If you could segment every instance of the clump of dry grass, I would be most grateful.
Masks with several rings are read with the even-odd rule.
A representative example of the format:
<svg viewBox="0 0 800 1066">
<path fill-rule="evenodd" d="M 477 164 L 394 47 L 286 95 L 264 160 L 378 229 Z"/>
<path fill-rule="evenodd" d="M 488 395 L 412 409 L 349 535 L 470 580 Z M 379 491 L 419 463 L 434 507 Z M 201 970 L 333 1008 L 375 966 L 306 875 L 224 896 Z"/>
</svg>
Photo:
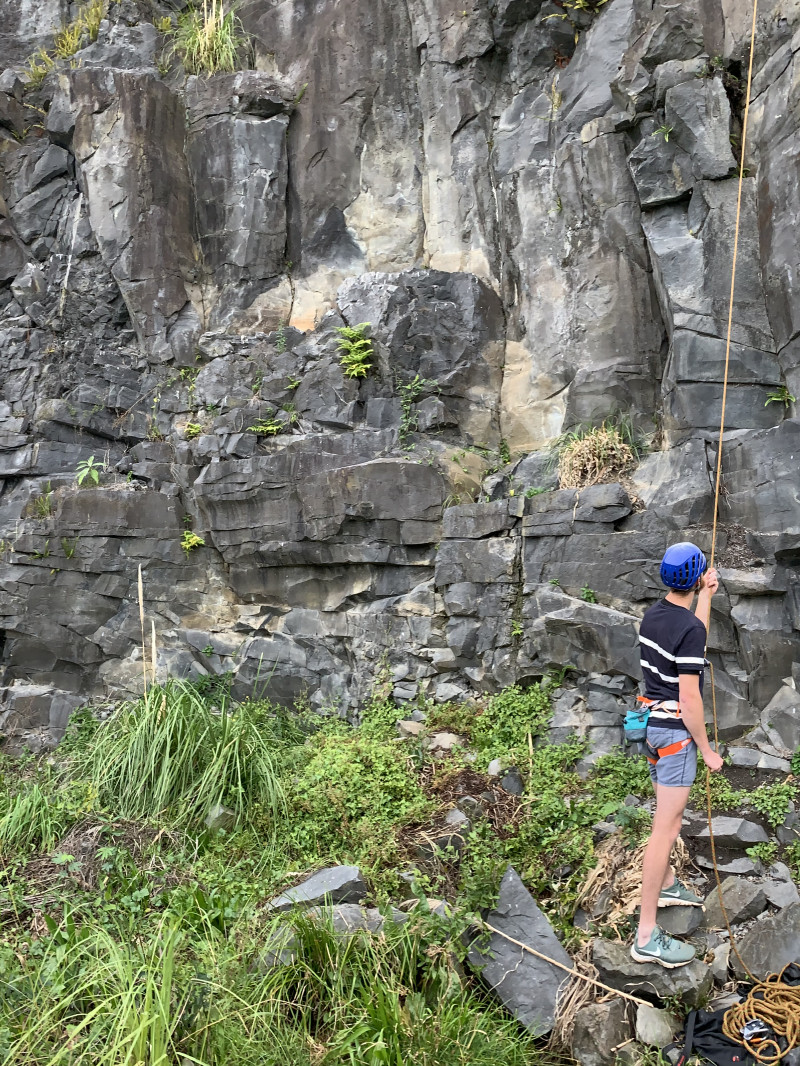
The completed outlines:
<svg viewBox="0 0 800 1066">
<path fill-rule="evenodd" d="M 560 439 L 558 462 L 559 485 L 563 488 L 582 488 L 601 483 L 615 480 L 633 466 L 636 460 L 636 446 L 621 427 L 604 421 L 600 426 L 585 430 L 577 430 Z"/>
<path fill-rule="evenodd" d="M 578 905 L 591 914 L 602 893 L 606 895 L 605 912 L 600 922 L 605 928 L 621 938 L 629 926 L 629 921 L 640 902 L 642 866 L 646 842 L 632 851 L 626 845 L 624 834 L 620 832 L 608 837 L 596 850 L 596 865 L 589 875 L 577 900 Z M 677 877 L 682 879 L 690 862 L 689 852 L 680 836 L 673 850 L 671 861 Z"/>
</svg>

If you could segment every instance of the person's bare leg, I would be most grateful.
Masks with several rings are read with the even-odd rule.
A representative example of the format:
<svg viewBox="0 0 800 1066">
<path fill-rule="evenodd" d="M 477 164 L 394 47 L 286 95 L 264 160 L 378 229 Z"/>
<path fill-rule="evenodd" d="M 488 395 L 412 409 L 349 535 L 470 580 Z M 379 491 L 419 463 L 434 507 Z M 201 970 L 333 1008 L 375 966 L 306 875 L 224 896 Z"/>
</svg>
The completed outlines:
<svg viewBox="0 0 800 1066">
<path fill-rule="evenodd" d="M 675 871 L 670 864 L 668 864 L 662 887 L 667 888 L 671 886 L 674 882 L 676 877 Z M 658 784 L 654 781 L 653 785 L 656 798 L 656 804 L 657 806 L 659 788 Z"/>
<path fill-rule="evenodd" d="M 651 936 L 656 923 L 658 900 L 661 889 L 671 884 L 674 877 L 670 872 L 670 857 L 673 846 L 680 832 L 684 812 L 690 791 L 689 787 L 656 786 L 656 808 L 651 835 L 644 856 L 642 875 L 642 897 L 638 937 L 639 946 L 644 946 Z"/>
</svg>

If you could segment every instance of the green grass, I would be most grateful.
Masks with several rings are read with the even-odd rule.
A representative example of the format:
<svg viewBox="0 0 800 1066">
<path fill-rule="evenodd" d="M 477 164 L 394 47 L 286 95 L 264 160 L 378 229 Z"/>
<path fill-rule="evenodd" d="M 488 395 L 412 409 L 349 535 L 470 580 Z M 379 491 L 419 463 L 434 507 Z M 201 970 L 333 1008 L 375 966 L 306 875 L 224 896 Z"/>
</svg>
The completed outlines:
<svg viewBox="0 0 800 1066">
<path fill-rule="evenodd" d="M 180 59 L 187 73 L 200 75 L 234 71 L 240 68 L 242 56 L 249 44 L 232 3 L 225 4 L 224 0 L 203 0 L 202 9 L 198 6 L 193 6 L 179 16 L 170 53 Z"/>
<path fill-rule="evenodd" d="M 513 686 L 477 704 L 426 705 L 429 729 L 452 729 L 464 736 L 476 762 L 457 752 L 437 761 L 419 742 L 399 740 L 395 722 L 409 711 L 392 703 L 390 677 L 383 671 L 356 724 L 302 710 L 286 711 L 262 700 L 233 705 L 220 690 L 177 681 L 151 688 L 146 697 L 124 703 L 103 723 L 87 711 L 76 712 L 55 758 L 0 759 L 0 1062 L 12 1066 L 157 1066 L 241 1064 L 245 1066 L 450 1066 L 555 1066 L 559 1059 L 518 1026 L 462 967 L 465 931 L 476 913 L 494 905 L 501 877 L 511 862 L 570 947 L 582 941 L 572 922 L 577 894 L 594 862 L 593 824 L 614 813 L 633 846 L 647 828 L 626 797 L 652 794 L 646 762 L 617 753 L 599 759 L 585 782 L 574 771 L 586 745 L 575 739 L 554 746 L 545 741 L 556 677 L 527 687 Z M 367 881 L 370 906 L 398 900 L 398 870 L 416 868 L 416 893 L 450 900 L 451 917 L 436 916 L 420 903 L 407 924 L 343 939 L 299 914 L 272 919 L 262 904 L 313 870 L 335 862 L 358 863 Z M 458 852 L 452 845 L 431 858 L 416 851 L 418 829 L 437 834 L 444 811 L 436 783 L 480 770 L 499 753 L 506 765 L 516 765 L 525 778 L 525 793 L 497 820 L 477 818 Z M 723 779 L 715 784 L 715 804 L 746 801 L 776 824 L 795 791 L 784 781 L 741 793 Z M 263 954 L 286 921 L 292 922 L 292 959 L 268 967 Z M 230 832 L 207 832 L 203 818 L 218 801 L 234 810 L 237 824 Z M 782 857 L 800 871 L 800 847 L 768 847 L 758 857 Z M 97 846 L 87 854 L 79 839 L 94 832 Z"/>
<path fill-rule="evenodd" d="M 218 712 L 188 683 L 173 681 L 151 688 L 145 697 L 122 705 L 96 732 L 90 747 L 72 756 L 70 771 L 75 778 L 92 782 L 98 805 L 125 819 L 149 819 L 166 817 L 190 826 L 199 824 L 213 806 L 220 803 L 232 809 L 243 821 L 258 816 L 273 824 L 284 809 L 283 789 L 278 777 L 267 726 L 247 703 L 233 709 L 224 704 Z"/>
</svg>

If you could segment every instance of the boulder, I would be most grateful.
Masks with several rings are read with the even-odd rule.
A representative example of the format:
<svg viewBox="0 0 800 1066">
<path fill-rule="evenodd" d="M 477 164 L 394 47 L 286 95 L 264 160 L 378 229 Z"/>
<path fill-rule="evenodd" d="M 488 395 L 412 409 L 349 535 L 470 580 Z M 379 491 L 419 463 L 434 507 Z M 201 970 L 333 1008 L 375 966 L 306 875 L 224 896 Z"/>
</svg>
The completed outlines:
<svg viewBox="0 0 800 1066">
<path fill-rule="evenodd" d="M 636 1039 L 641 1043 L 662 1048 L 671 1043 L 680 1028 L 680 1023 L 675 1017 L 667 1011 L 649 1005 L 641 1004 L 636 1007 L 636 1021 L 635 1025 Z"/>
<path fill-rule="evenodd" d="M 678 937 L 684 937 L 689 935 L 699 928 L 703 922 L 703 910 L 699 907 L 670 907 L 668 908 L 660 908 L 657 913 L 657 921 L 659 926 L 667 932 Z"/>
<path fill-rule="evenodd" d="M 375 933 L 382 930 L 387 919 L 386 915 L 376 908 L 365 908 L 353 903 L 343 903 L 332 906 L 312 907 L 305 914 L 312 920 L 329 924 L 337 936 L 350 935 L 360 931 Z M 387 918 L 396 924 L 401 924 L 407 921 L 409 917 L 408 913 L 392 907 Z"/>
<path fill-rule="evenodd" d="M 625 1002 L 618 998 L 606 1003 L 592 1003 L 580 1009 L 575 1017 L 571 1046 L 573 1058 L 582 1066 L 610 1066 L 618 1061 L 616 1048 L 632 1037 L 632 1027 Z"/>
<path fill-rule="evenodd" d="M 563 970 L 527 952 L 493 932 L 484 948 L 482 939 L 474 940 L 468 952 L 469 964 L 519 1022 L 536 1035 L 546 1035 L 553 1027 L 558 989 L 567 977 Z M 571 960 L 559 942 L 547 919 L 523 884 L 516 871 L 510 866 L 502 878 L 497 906 L 487 917 L 488 923 L 509 936 L 533 948 L 563 966 L 571 967 Z"/>
<path fill-rule="evenodd" d="M 767 905 L 767 899 L 761 884 L 753 882 L 737 876 L 729 876 L 721 884 L 720 888 L 715 887 L 706 899 L 705 906 L 705 927 L 709 929 L 720 929 L 726 927 L 722 910 L 720 894 L 730 923 L 734 925 L 760 914 Z"/>
<path fill-rule="evenodd" d="M 774 745 L 792 754 L 800 745 L 800 694 L 793 686 L 783 685 L 775 694 L 762 713 L 761 722 L 763 728 Z"/>
<path fill-rule="evenodd" d="M 666 969 L 655 963 L 638 963 L 631 958 L 628 945 L 598 937 L 592 944 L 592 960 L 603 982 L 616 989 L 647 998 L 656 997 L 661 999 L 679 995 L 688 1008 L 700 1006 L 705 1000 L 711 988 L 713 979 L 709 967 L 697 958 L 687 965 L 672 970 Z"/>
<path fill-rule="evenodd" d="M 755 923 L 751 929 L 737 943 L 738 951 L 746 967 L 757 980 L 762 980 L 772 973 L 779 973 L 788 963 L 800 961 L 800 903 L 795 903 L 776 913 Z M 734 951 L 732 961 L 735 973 L 741 979 L 747 975 Z"/>
<path fill-rule="evenodd" d="M 213 832 L 221 830 L 229 832 L 235 827 L 236 821 L 236 815 L 234 811 L 227 807 L 218 803 L 213 806 L 209 812 L 205 820 L 206 827 Z"/>
<path fill-rule="evenodd" d="M 319 871 L 296 886 L 269 901 L 266 906 L 267 910 L 276 912 L 287 911 L 298 905 L 305 906 L 321 905 L 325 903 L 359 903 L 365 898 L 367 889 L 358 867 L 350 866 L 336 866 Z"/>
</svg>

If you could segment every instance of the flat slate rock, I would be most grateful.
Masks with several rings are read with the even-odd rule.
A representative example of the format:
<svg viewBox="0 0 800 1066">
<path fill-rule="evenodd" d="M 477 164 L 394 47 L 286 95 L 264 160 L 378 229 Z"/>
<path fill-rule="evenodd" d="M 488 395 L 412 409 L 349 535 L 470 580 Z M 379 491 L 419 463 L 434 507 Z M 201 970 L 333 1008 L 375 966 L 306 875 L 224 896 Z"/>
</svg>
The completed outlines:
<svg viewBox="0 0 800 1066">
<path fill-rule="evenodd" d="M 491 934 L 487 947 L 479 949 L 477 939 L 469 949 L 468 961 L 514 1017 L 528 1029 L 538 1035 L 546 1035 L 553 1028 L 557 991 L 568 975 L 559 968 L 532 955 L 496 934 Z M 572 961 L 558 940 L 549 922 L 521 881 L 516 871 L 509 866 L 502 879 L 497 907 L 486 917 L 489 924 L 564 966 L 572 967 Z"/>
<path fill-rule="evenodd" d="M 719 816 L 712 819 L 712 826 L 716 846 L 739 850 L 743 850 L 757 843 L 767 842 L 769 838 L 765 830 L 760 824 L 740 817 Z M 702 840 L 710 837 L 708 824 L 704 821 L 695 820 L 685 830 L 686 835 Z"/>
<path fill-rule="evenodd" d="M 359 903 L 366 897 L 366 885 L 361 876 L 359 868 L 354 866 L 336 866 L 319 871 L 300 884 L 268 902 L 267 909 L 271 911 L 286 911 L 297 905 L 320 905 L 326 903 Z"/>
<path fill-rule="evenodd" d="M 711 989 L 713 980 L 710 968 L 698 959 L 684 966 L 669 971 L 656 963 L 639 963 L 631 958 L 629 946 L 619 942 L 596 938 L 592 947 L 592 960 L 597 968 L 601 981 L 618 990 L 648 998 L 664 999 L 680 994 L 684 1003 L 689 1007 L 698 1007 L 706 998 Z"/>
</svg>

